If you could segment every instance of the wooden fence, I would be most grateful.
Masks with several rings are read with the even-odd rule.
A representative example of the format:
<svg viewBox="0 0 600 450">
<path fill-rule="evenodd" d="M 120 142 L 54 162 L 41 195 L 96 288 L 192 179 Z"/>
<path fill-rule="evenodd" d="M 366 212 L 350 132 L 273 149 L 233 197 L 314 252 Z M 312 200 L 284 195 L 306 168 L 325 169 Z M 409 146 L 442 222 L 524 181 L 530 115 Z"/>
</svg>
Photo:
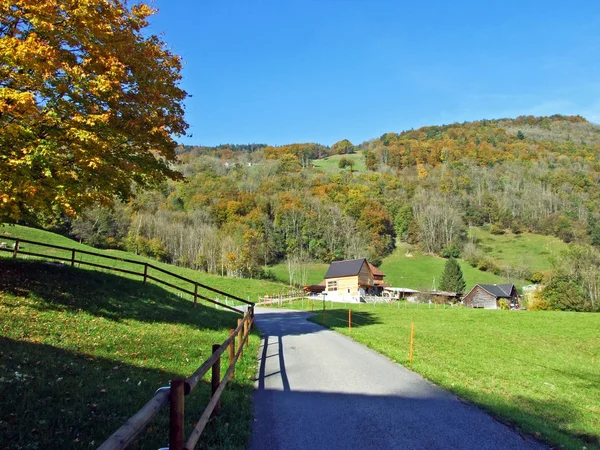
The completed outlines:
<svg viewBox="0 0 600 450">
<path fill-rule="evenodd" d="M 148 279 L 194 296 L 194 307 L 196 307 L 198 298 L 244 315 L 238 321 L 237 328 L 229 330 L 229 337 L 221 344 L 214 344 L 211 356 L 191 375 L 185 380 L 178 379 L 172 380 L 169 387 L 160 388 L 148 402 L 100 446 L 100 450 L 109 450 L 124 449 L 139 436 L 156 414 L 168 403 L 170 407 L 169 442 L 169 450 L 194 449 L 210 418 L 220 414 L 220 397 L 228 382 L 234 375 L 236 363 L 243 353 L 243 347 L 248 345 L 248 340 L 254 320 L 254 303 L 213 288 L 148 263 L 50 244 L 5 236 L 1 238 L 14 241 L 13 249 L 0 246 L 0 251 L 12 252 L 15 259 L 20 255 L 26 255 L 68 262 L 72 267 L 77 263 L 142 277 L 145 284 Z M 185 397 L 193 392 L 202 378 L 207 374 L 211 369 L 211 399 L 184 445 L 183 416 Z M 76 259 L 77 253 L 135 264 L 143 267 L 143 272 L 139 272 Z M 199 287 L 228 297 L 247 305 L 247 312 L 198 294 Z M 48 254 L 26 251 L 19 247 L 23 243 L 72 252 L 69 258 Z M 194 292 L 149 274 L 150 269 L 194 285 Z M 228 349 L 229 366 L 224 376 L 220 376 L 220 364 L 221 356 Z"/>
<path fill-rule="evenodd" d="M 148 402 L 120 428 L 101 445 L 97 450 L 118 450 L 126 448 L 145 428 L 153 417 L 168 403 L 170 404 L 169 449 L 173 450 L 194 449 L 203 431 L 211 417 L 218 415 L 220 410 L 220 397 L 227 383 L 234 375 L 236 363 L 243 353 L 243 347 L 248 345 L 248 339 L 254 319 L 252 311 L 248 311 L 242 319 L 238 319 L 238 325 L 236 329 L 231 329 L 229 337 L 220 345 L 214 343 L 212 355 L 189 377 L 185 380 L 177 379 L 171 381 L 170 387 L 159 389 L 153 398 Z M 200 381 L 209 370 L 211 370 L 211 385 L 212 397 L 184 445 L 184 408 L 185 396 L 191 394 Z M 220 357 L 228 349 L 229 366 L 224 376 L 220 376 Z"/>
<path fill-rule="evenodd" d="M 72 266 L 76 264 L 85 265 L 128 274 L 140 276 L 145 284 L 149 280 L 168 286 L 183 293 L 193 296 L 194 304 L 195 309 L 197 305 L 198 299 L 200 299 L 233 311 L 240 314 L 244 314 L 243 310 L 209 298 L 198 293 L 199 288 L 205 289 L 212 292 L 238 301 L 248 306 L 249 308 L 255 306 L 252 302 L 211 287 L 161 268 L 150 263 L 83 250 L 6 236 L 2 236 L 2 239 L 10 240 L 14 241 L 13 249 L 0 247 L 0 251 L 12 252 L 14 259 L 21 255 L 25 255 L 48 259 L 52 259 L 62 261 L 68 263 Z M 140 272 L 128 269 L 115 267 L 84 260 L 77 260 L 77 254 L 87 255 L 105 259 L 123 262 L 139 266 L 143 266 L 143 271 Z M 19 247 L 23 243 L 70 252 L 69 257 L 25 251 Z M 183 288 L 151 274 L 149 270 L 154 270 L 160 274 L 164 274 L 181 281 L 186 282 L 193 286 L 193 290 Z"/>
</svg>

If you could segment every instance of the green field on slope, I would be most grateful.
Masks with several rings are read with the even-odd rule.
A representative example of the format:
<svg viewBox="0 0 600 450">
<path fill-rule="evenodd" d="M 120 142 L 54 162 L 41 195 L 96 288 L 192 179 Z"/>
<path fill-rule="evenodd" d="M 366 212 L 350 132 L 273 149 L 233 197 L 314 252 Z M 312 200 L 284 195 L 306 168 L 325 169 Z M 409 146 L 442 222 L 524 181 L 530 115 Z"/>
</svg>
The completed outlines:
<svg viewBox="0 0 600 450">
<path fill-rule="evenodd" d="M 124 258 L 150 263 L 179 275 L 196 281 L 247 300 L 256 301 L 258 297 L 273 292 L 279 292 L 286 288 L 279 283 L 263 280 L 258 280 L 224 277 L 181 267 L 160 263 L 148 258 L 124 251 L 114 250 L 99 250 L 77 242 L 57 234 L 45 231 L 17 225 L 0 225 L 0 241 L 3 241 L 2 236 L 10 236 L 50 244 L 90 251 L 115 257 Z M 137 272 L 143 271 L 143 267 L 118 261 L 80 254 L 77 254 L 77 259 L 82 258 L 86 261 L 133 270 Z M 31 244 L 24 243 L 20 246 L 22 250 L 71 258 L 71 252 L 35 246 Z M 167 275 L 160 274 L 160 277 L 167 281 L 193 291 L 193 287 Z M 199 289 L 199 293 L 213 299 L 217 297 L 222 301 L 223 296 Z M 0 257 L 10 258 L 12 253 L 0 251 Z M 94 270 L 91 266 L 81 264 L 81 268 L 85 269 Z M 11 249 L 13 241 L 4 239 Z M 122 276 L 131 277 L 138 280 L 142 278 L 125 274 Z"/>
<path fill-rule="evenodd" d="M 195 310 L 193 303 L 157 286 L 112 274 L 37 261 L 0 259 L 0 449 L 42 448 L 96 448 L 152 397 L 156 390 L 175 378 L 187 378 L 211 355 L 213 344 L 223 342 L 237 323 L 238 314 L 200 304 Z M 245 448 L 251 429 L 252 410 L 251 402 L 259 339 L 254 333 L 249 347 L 222 399 L 222 415 L 207 427 L 199 448 Z M 168 445 L 168 406 L 146 428 L 132 448 L 156 449 Z M 186 436 L 200 416 L 210 396 L 210 380 L 206 378 L 186 400 Z M 221 374 L 226 371 L 227 357 L 222 359 Z"/>
<path fill-rule="evenodd" d="M 474 227 L 469 227 L 469 235 L 475 239 L 478 247 L 489 257 L 498 263 L 507 263 L 516 266 L 526 266 L 536 271 L 546 271 L 551 269 L 551 258 L 557 257 L 568 248 L 568 245 L 561 240 L 553 236 L 548 236 L 530 233 L 526 233 L 518 234 L 508 233 L 501 235 L 494 235 L 480 228 Z"/>
<path fill-rule="evenodd" d="M 501 420 L 524 432 L 545 440 L 559 448 L 575 449 L 600 447 L 600 314 L 551 311 L 518 311 L 484 310 L 436 305 L 415 305 L 403 301 L 390 304 L 345 305 L 327 302 L 326 325 L 379 352 L 421 374 L 436 384 L 489 411 Z M 408 363 L 411 322 L 416 325 L 413 364 Z M 317 315 L 311 319 L 320 325 L 323 320 L 320 302 L 316 302 Z M 353 308 L 352 331 L 347 331 L 348 307 Z M 304 301 L 304 309 L 312 309 L 312 303 Z M 287 307 L 302 308 L 301 301 Z"/>
<path fill-rule="evenodd" d="M 343 157 L 354 162 L 353 172 L 367 172 L 366 166 L 363 152 L 358 152 L 353 154 L 333 155 L 326 158 L 314 160 L 312 165 L 316 168 L 325 171 L 323 172 L 334 173 L 343 170 L 350 171 L 349 167 L 342 169 L 339 168 L 339 162 Z"/>
</svg>

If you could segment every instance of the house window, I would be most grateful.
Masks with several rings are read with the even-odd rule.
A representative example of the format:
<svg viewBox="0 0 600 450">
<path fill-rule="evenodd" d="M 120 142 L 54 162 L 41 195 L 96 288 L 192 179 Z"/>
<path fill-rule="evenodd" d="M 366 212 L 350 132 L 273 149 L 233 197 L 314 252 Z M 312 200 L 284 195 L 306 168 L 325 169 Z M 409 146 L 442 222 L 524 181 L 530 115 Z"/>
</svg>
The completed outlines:
<svg viewBox="0 0 600 450">
<path fill-rule="evenodd" d="M 338 287 L 337 279 L 333 281 L 327 281 L 327 291 L 337 291 Z"/>
</svg>

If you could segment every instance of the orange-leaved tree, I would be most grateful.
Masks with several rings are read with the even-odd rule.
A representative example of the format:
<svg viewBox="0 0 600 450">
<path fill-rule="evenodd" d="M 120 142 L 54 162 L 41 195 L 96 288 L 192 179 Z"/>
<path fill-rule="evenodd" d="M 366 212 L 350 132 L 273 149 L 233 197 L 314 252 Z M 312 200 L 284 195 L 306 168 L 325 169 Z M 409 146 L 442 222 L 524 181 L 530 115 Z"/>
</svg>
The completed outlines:
<svg viewBox="0 0 600 450">
<path fill-rule="evenodd" d="M 92 203 L 110 203 L 114 197 L 126 198 L 132 195 L 132 186 L 151 187 L 167 178 L 177 179 L 180 175 L 172 169 L 176 144 L 173 137 L 183 134 L 187 128 L 184 118 L 183 102 L 187 95 L 179 86 L 181 65 L 179 57 L 172 54 L 158 37 L 143 33 L 154 10 L 142 3 L 130 7 L 122 0 L 0 0 L 0 222 L 62 213 L 71 214 Z"/>
</svg>

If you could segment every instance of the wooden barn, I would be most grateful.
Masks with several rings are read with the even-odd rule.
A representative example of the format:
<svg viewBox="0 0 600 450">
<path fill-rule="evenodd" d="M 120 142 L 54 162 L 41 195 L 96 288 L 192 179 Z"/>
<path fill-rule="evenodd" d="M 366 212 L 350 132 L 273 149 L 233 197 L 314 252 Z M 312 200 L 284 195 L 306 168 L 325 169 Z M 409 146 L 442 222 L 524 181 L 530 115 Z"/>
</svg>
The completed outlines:
<svg viewBox="0 0 600 450">
<path fill-rule="evenodd" d="M 377 288 L 374 275 L 369 264 L 365 258 L 360 259 L 332 262 L 325 276 L 327 300 L 335 301 L 360 302 L 360 295 L 371 294 L 376 294 Z M 379 271 L 380 283 L 383 279 L 383 274 Z"/>
<path fill-rule="evenodd" d="M 519 307 L 519 297 L 516 288 L 513 284 L 504 284 L 496 285 L 476 284 L 468 294 L 463 297 L 463 304 L 474 308 L 495 309 L 499 309 L 498 301 L 505 298 L 513 309 Z"/>
</svg>

